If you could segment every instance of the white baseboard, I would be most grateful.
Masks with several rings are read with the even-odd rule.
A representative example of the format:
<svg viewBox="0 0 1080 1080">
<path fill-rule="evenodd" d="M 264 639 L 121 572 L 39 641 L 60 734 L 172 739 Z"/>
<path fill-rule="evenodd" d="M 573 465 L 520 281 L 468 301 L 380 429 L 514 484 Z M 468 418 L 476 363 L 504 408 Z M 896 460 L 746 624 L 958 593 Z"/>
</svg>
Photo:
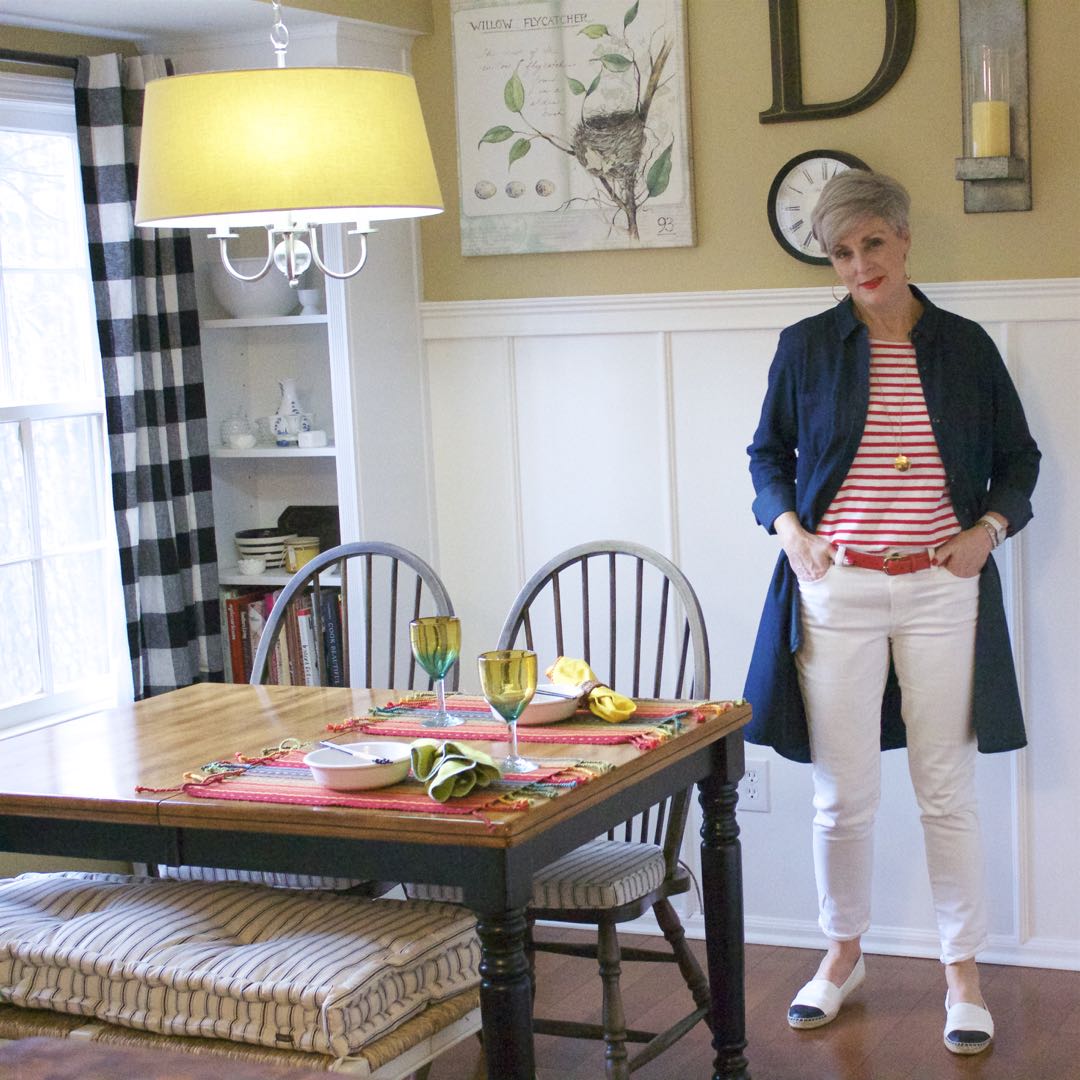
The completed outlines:
<svg viewBox="0 0 1080 1080">
<path fill-rule="evenodd" d="M 1075 941 L 1041 938 L 1032 938 L 1022 943 L 1001 935 L 991 935 L 988 947 L 978 954 L 982 963 L 1073 971 L 1080 971 L 1080 947 Z M 744 924 L 745 943 L 819 950 L 823 949 L 823 937 L 815 921 L 747 918 Z M 894 928 L 873 929 L 863 937 L 863 949 L 870 954 L 933 958 L 939 957 L 940 946 L 937 936 L 928 932 Z M 651 916 L 620 925 L 620 932 L 659 936 L 661 931 Z M 699 914 L 682 920 L 688 938 L 698 940 L 705 938 L 704 918 Z"/>
</svg>

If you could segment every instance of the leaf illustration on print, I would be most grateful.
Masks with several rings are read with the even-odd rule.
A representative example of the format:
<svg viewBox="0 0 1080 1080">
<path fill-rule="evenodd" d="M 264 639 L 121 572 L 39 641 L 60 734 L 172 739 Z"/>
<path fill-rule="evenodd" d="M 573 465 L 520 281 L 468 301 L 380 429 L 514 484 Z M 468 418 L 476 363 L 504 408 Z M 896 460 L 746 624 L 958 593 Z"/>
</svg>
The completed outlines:
<svg viewBox="0 0 1080 1080">
<path fill-rule="evenodd" d="M 573 157 L 594 182 L 594 195 L 586 201 L 605 209 L 612 228 L 623 228 L 630 239 L 639 240 L 638 215 L 644 203 L 665 193 L 671 180 L 674 137 L 661 149 L 662 134 L 658 134 L 649 126 L 649 115 L 655 94 L 663 86 L 664 72 L 674 44 L 665 32 L 654 54 L 651 49 L 662 27 L 647 38 L 632 43 L 626 31 L 639 18 L 640 0 L 636 0 L 624 13 L 622 34 L 613 34 L 606 24 L 592 22 L 577 33 L 596 44 L 596 54 L 587 62 L 598 69 L 589 81 L 567 74 L 567 89 L 580 103 L 580 114 L 568 136 L 538 129 L 526 116 L 527 88 L 517 66 L 503 88 L 504 106 L 519 118 L 526 131 L 500 124 L 488 128 L 477 144 L 505 142 L 517 135 L 508 152 L 507 168 L 527 155 L 536 139 L 542 139 L 561 152 Z M 604 79 L 616 80 L 603 95 L 596 95 Z M 572 199 L 558 208 L 563 209 L 582 199 Z M 593 107 L 594 95 L 603 102 Z"/>
</svg>

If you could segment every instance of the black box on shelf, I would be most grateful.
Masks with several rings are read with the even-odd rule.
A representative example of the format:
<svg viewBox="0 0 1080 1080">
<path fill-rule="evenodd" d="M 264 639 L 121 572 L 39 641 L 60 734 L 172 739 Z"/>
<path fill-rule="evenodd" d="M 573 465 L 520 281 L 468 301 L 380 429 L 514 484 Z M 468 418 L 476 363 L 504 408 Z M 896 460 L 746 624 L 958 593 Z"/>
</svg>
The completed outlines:
<svg viewBox="0 0 1080 1080">
<path fill-rule="evenodd" d="M 340 529 L 337 505 L 324 505 L 322 506 L 287 506 L 276 522 L 280 531 L 297 535 L 318 537 L 321 552 L 340 544 Z"/>
</svg>

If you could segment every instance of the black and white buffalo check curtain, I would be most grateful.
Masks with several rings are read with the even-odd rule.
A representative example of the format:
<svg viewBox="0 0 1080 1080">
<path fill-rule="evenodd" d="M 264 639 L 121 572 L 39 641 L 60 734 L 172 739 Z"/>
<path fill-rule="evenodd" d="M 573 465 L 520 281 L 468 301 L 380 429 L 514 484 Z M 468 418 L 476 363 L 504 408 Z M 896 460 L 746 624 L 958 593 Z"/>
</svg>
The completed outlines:
<svg viewBox="0 0 1080 1080">
<path fill-rule="evenodd" d="M 188 234 L 135 228 L 133 221 L 144 83 L 167 73 L 161 57 L 80 57 L 74 91 L 91 266 L 104 377 L 113 492 L 135 697 L 142 698 L 202 680 L 222 678 L 218 585 L 205 403 L 191 247 Z"/>
</svg>

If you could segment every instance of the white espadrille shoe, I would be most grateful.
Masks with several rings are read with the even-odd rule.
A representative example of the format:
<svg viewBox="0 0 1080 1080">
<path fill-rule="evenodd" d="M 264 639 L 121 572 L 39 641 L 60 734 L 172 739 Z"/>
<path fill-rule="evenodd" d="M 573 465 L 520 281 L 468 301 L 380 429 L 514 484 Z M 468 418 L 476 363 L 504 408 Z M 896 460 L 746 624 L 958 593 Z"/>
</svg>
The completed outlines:
<svg viewBox="0 0 1080 1080">
<path fill-rule="evenodd" d="M 834 1020 L 844 1002 L 865 980 L 864 957 L 860 954 L 853 971 L 840 987 L 826 979 L 814 979 L 804 985 L 793 999 L 788 1011 L 788 1023 L 794 1029 L 811 1029 L 826 1025 Z"/>
<path fill-rule="evenodd" d="M 994 1036 L 994 1025 L 990 1012 L 984 1007 L 962 1002 L 950 1006 L 948 992 L 945 1001 L 947 1016 L 944 1031 L 944 1044 L 951 1053 L 966 1055 L 977 1054 L 988 1048 Z"/>
</svg>

